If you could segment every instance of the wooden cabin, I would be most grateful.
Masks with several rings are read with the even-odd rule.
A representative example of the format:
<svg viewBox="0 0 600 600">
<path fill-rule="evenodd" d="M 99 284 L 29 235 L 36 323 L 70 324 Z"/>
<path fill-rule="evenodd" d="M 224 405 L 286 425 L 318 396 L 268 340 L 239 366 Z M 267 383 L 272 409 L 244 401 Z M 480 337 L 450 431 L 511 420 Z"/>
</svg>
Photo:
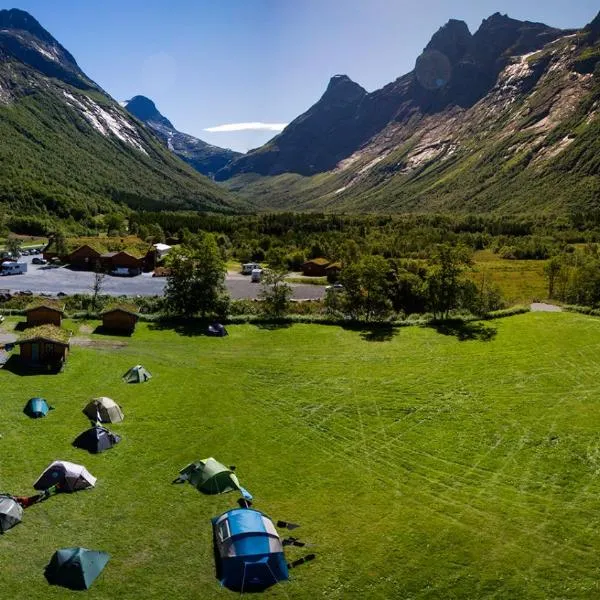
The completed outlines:
<svg viewBox="0 0 600 600">
<path fill-rule="evenodd" d="M 102 323 L 103 329 L 109 332 L 120 333 L 126 335 L 132 335 L 135 329 L 138 317 L 134 307 L 115 306 L 110 308 L 102 313 Z"/>
<path fill-rule="evenodd" d="M 118 252 L 112 252 L 106 253 L 101 256 L 101 263 L 104 269 L 108 272 L 112 272 L 118 270 L 123 270 L 127 269 L 131 275 L 137 275 L 142 272 L 145 263 L 144 258 L 139 258 L 125 251 Z"/>
<path fill-rule="evenodd" d="M 62 319 L 64 316 L 64 312 L 61 305 L 49 302 L 43 302 L 31 306 L 26 309 L 27 327 L 34 327 L 42 325 L 53 325 L 57 327 L 61 326 Z"/>
<path fill-rule="evenodd" d="M 20 360 L 26 367 L 41 368 L 57 371 L 62 369 L 67 358 L 70 346 L 69 341 L 70 336 L 68 332 L 53 325 L 43 325 L 27 330 L 24 334 L 16 343 L 20 348 Z"/>
<path fill-rule="evenodd" d="M 302 266 L 303 275 L 308 276 L 326 276 L 327 272 L 326 269 L 330 263 L 330 261 L 326 259 L 321 257 L 322 258 L 315 258 L 305 262 Z"/>
<path fill-rule="evenodd" d="M 92 270 L 96 268 L 100 262 L 101 254 L 95 249 L 89 245 L 85 244 L 77 248 L 66 257 L 66 261 L 73 267 Z"/>
</svg>

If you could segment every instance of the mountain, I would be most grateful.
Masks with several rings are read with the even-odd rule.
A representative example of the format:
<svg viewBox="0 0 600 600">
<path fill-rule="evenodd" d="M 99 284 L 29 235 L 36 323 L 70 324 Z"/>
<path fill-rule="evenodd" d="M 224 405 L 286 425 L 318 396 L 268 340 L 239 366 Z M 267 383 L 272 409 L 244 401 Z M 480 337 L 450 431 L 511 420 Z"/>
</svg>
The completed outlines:
<svg viewBox="0 0 600 600">
<path fill-rule="evenodd" d="M 417 59 L 414 70 L 371 94 L 345 76 L 334 76 L 320 100 L 264 146 L 233 161 L 216 175 L 230 188 L 258 201 L 265 208 L 371 211 L 493 210 L 518 212 L 540 209 L 558 211 L 587 208 L 600 204 L 600 108 L 600 15 L 582 30 L 561 30 L 539 23 L 519 21 L 497 13 L 485 20 L 473 35 L 463 21 L 452 20 L 438 30 Z"/>
<path fill-rule="evenodd" d="M 212 178 L 217 172 L 233 160 L 243 155 L 235 151 L 214 146 L 195 137 L 178 131 L 167 118 L 159 112 L 153 101 L 143 96 L 139 95 L 123 103 L 124 108 L 150 128 L 163 142 L 169 149 L 199 172 Z"/>
<path fill-rule="evenodd" d="M 14 10 L 0 10 L 0 209 L 16 214 L 33 214 L 72 218 L 74 222 L 90 222 L 94 215 L 114 210 L 123 205 L 141 209 L 184 209 L 226 211 L 235 210 L 240 205 L 227 192 L 199 174 L 168 151 L 150 131 L 133 118 L 82 71 L 71 54 L 27 12 Z"/>
</svg>

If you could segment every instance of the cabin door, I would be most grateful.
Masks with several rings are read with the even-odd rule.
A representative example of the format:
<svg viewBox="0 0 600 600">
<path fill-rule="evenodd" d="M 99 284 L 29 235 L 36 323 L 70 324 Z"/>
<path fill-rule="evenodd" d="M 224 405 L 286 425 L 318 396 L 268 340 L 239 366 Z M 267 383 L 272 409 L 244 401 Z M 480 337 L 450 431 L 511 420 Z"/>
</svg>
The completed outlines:
<svg viewBox="0 0 600 600">
<path fill-rule="evenodd" d="M 35 343 L 31 345 L 31 358 L 32 362 L 38 362 L 39 360 L 39 354 L 40 348 L 39 344 Z"/>
</svg>

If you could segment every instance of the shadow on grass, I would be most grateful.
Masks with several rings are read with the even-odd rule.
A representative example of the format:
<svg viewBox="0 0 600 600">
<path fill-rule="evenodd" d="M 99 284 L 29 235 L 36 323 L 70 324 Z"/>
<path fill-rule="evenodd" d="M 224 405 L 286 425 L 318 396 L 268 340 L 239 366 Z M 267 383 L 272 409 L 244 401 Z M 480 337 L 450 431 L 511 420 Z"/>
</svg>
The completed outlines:
<svg viewBox="0 0 600 600">
<path fill-rule="evenodd" d="M 99 325 L 94 329 L 93 334 L 106 336 L 117 337 L 131 337 L 133 333 L 130 329 L 129 331 L 114 329 L 105 328 L 103 325 Z"/>
<path fill-rule="evenodd" d="M 398 332 L 399 328 L 390 324 L 373 324 L 369 325 L 364 323 L 353 323 L 341 325 L 344 330 L 359 332 L 361 339 L 370 342 L 386 342 L 391 341 Z"/>
<path fill-rule="evenodd" d="M 14 328 L 14 331 L 22 332 L 31 327 L 26 321 L 20 321 L 18 322 L 17 322 Z"/>
<path fill-rule="evenodd" d="M 52 375 L 62 372 L 63 364 L 53 365 L 33 365 L 25 363 L 22 361 L 19 355 L 13 354 L 2 367 L 3 370 L 8 371 L 16 375 L 21 376 L 41 375 L 45 374 Z"/>
<path fill-rule="evenodd" d="M 497 332 L 496 328 L 487 326 L 480 322 L 466 322 L 458 319 L 456 320 L 450 320 L 434 322 L 427 326 L 434 328 L 439 334 L 456 337 L 460 341 L 476 340 L 481 341 L 490 341 L 495 338 Z"/>
<path fill-rule="evenodd" d="M 257 328 L 263 330 L 267 330 L 271 331 L 291 328 L 293 322 L 289 321 L 283 320 L 275 320 L 269 321 L 269 320 L 251 323 Z"/>
<path fill-rule="evenodd" d="M 208 326 L 213 320 L 192 319 L 188 320 L 170 319 L 168 320 L 162 320 L 150 323 L 149 326 L 149 330 L 159 331 L 163 331 L 167 330 L 174 331 L 179 335 L 191 337 L 200 336 L 205 336 L 210 337 L 208 333 Z"/>
</svg>

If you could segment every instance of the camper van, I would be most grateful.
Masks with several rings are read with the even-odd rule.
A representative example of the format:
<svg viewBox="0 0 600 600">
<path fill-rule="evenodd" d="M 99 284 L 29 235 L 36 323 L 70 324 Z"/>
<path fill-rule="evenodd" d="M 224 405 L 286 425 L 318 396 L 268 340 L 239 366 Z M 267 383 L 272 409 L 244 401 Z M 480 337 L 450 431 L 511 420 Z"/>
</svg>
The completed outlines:
<svg viewBox="0 0 600 600">
<path fill-rule="evenodd" d="M 1 265 L 0 275 L 4 276 L 11 275 L 23 274 L 27 272 L 27 263 L 19 263 L 15 262 L 5 261 Z"/>
<path fill-rule="evenodd" d="M 261 281 L 262 271 L 262 269 L 258 268 L 256 268 L 251 271 L 251 282 L 258 283 Z"/>
<path fill-rule="evenodd" d="M 242 264 L 242 274 L 245 275 L 251 275 L 253 270 L 260 269 L 262 269 L 261 268 L 260 264 L 252 262 L 250 263 L 246 263 Z"/>
</svg>

